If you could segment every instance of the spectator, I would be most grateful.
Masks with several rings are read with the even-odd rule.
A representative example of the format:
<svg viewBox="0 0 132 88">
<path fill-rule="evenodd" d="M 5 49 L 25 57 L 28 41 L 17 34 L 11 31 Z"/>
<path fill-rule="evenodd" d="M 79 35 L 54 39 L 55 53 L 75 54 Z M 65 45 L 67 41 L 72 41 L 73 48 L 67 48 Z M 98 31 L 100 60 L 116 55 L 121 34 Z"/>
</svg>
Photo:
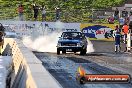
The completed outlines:
<svg viewBox="0 0 132 88">
<path fill-rule="evenodd" d="M 126 18 L 127 16 L 128 18 L 128 10 L 127 12 L 125 8 L 122 12 L 122 17 Z"/>
<path fill-rule="evenodd" d="M 120 28 L 122 28 L 125 23 L 125 20 L 122 16 L 119 20 Z"/>
<path fill-rule="evenodd" d="M 117 7 L 114 14 L 114 19 L 117 20 L 119 19 L 119 11 Z"/>
<path fill-rule="evenodd" d="M 56 20 L 59 20 L 60 18 L 60 8 L 57 7 L 55 8 L 56 12 Z"/>
<path fill-rule="evenodd" d="M 125 19 L 125 23 L 128 24 L 129 24 L 129 20 L 130 21 L 129 17 L 126 17 Z"/>
<path fill-rule="evenodd" d="M 109 24 L 114 24 L 114 17 L 113 16 L 109 16 L 108 20 Z"/>
<path fill-rule="evenodd" d="M 18 8 L 19 20 L 22 21 L 23 21 L 23 15 L 24 9 L 22 4 L 20 4 Z"/>
<path fill-rule="evenodd" d="M 120 30 L 118 26 L 119 25 L 116 25 L 115 32 L 114 31 L 115 37 L 115 52 L 120 52 L 121 47 L 120 46 L 120 41 L 121 37 Z"/>
<path fill-rule="evenodd" d="M 37 20 L 39 7 L 35 4 L 33 5 L 34 15 L 34 20 L 36 21 Z"/>
<path fill-rule="evenodd" d="M 42 11 L 42 21 L 46 21 L 46 11 L 44 6 L 43 4 L 41 9 Z"/>
</svg>

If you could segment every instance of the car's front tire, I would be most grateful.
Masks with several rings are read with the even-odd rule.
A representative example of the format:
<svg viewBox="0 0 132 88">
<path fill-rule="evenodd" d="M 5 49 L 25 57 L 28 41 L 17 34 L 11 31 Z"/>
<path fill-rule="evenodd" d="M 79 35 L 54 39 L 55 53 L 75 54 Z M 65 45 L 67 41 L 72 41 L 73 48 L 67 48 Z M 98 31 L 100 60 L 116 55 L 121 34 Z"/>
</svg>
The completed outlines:
<svg viewBox="0 0 132 88">
<path fill-rule="evenodd" d="M 58 47 L 57 49 L 57 55 L 61 54 L 60 53 L 60 51 Z"/>
<path fill-rule="evenodd" d="M 84 49 L 84 56 L 86 54 L 87 50 L 88 49 Z"/>
<path fill-rule="evenodd" d="M 66 54 L 66 50 L 62 50 L 62 54 Z"/>
<path fill-rule="evenodd" d="M 80 52 L 80 55 L 85 55 L 87 51 L 86 47 L 84 50 L 83 48 Z"/>
<path fill-rule="evenodd" d="M 73 52 L 76 54 L 76 51 Z"/>
</svg>

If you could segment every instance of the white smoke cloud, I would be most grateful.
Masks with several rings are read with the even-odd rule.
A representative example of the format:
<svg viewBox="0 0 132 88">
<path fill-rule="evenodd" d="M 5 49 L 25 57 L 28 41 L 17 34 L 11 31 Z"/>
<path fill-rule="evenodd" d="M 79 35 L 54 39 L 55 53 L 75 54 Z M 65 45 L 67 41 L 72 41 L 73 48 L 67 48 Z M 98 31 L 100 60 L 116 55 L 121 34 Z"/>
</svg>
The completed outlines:
<svg viewBox="0 0 132 88">
<path fill-rule="evenodd" d="M 31 49 L 32 49 L 32 47 L 33 41 L 32 41 L 30 36 L 24 36 L 22 40 L 25 46 Z"/>
<path fill-rule="evenodd" d="M 87 38 L 88 43 L 87 48 L 87 53 L 90 53 L 94 52 L 94 48 L 92 42 L 88 39 Z"/>
<path fill-rule="evenodd" d="M 56 47 L 58 39 L 58 37 L 61 35 L 58 33 L 52 33 L 52 34 L 44 36 L 40 36 L 33 41 L 30 36 L 29 38 L 28 36 L 23 38 L 23 41 L 24 45 L 28 47 L 33 50 L 41 52 L 57 52 L 57 48 Z"/>
<path fill-rule="evenodd" d="M 45 52 L 57 52 L 57 46 L 56 48 L 58 40 L 62 32 L 61 31 L 57 32 L 50 33 L 46 33 L 46 30 L 45 33 L 43 36 L 41 35 L 38 34 L 40 33 L 34 32 L 38 35 L 40 36 L 36 36 L 34 39 L 34 35 L 28 36 L 23 37 L 23 41 L 24 45 L 28 47 L 29 48 L 34 51 Z M 92 42 L 88 40 L 87 53 L 89 53 L 94 52 L 93 44 L 91 43 Z M 55 23 L 56 28 L 60 29 L 64 28 L 64 24 L 62 22 L 58 21 Z"/>
<path fill-rule="evenodd" d="M 48 31 L 45 31 L 44 35 L 37 36 L 41 33 L 34 32 L 36 33 L 30 36 L 27 36 L 23 37 L 23 41 L 24 45 L 28 47 L 32 50 L 38 51 L 41 52 L 57 52 L 57 47 L 56 49 L 57 43 L 59 38 L 57 38 L 61 35 L 61 31 L 58 32 L 48 33 Z M 61 29 L 65 27 L 64 26 L 62 22 L 58 21 L 56 23 L 55 21 L 55 26 L 57 29 Z M 34 35 L 37 34 L 37 35 L 34 39 Z M 45 30 L 49 30 L 47 27 Z"/>
</svg>

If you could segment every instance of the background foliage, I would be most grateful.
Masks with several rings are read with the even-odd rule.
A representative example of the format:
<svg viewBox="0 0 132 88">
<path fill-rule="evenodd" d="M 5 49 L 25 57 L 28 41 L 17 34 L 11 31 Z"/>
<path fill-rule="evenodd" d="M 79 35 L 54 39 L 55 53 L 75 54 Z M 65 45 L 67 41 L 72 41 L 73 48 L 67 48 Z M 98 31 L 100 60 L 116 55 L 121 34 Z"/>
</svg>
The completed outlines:
<svg viewBox="0 0 132 88">
<path fill-rule="evenodd" d="M 24 6 L 24 12 L 25 20 L 33 20 L 33 13 L 32 4 L 35 3 L 41 7 L 41 5 L 45 5 L 47 13 L 46 12 L 47 17 L 47 21 L 55 21 L 55 7 L 60 7 L 61 9 L 61 21 L 68 22 L 88 22 L 89 18 L 87 17 L 90 16 L 92 13 L 92 9 L 107 9 L 112 7 L 113 6 L 119 5 L 123 3 L 124 3 L 125 0 L 33 0 L 35 1 L 31 0 L 0 0 L 0 19 L 4 20 L 7 19 L 11 19 L 16 20 L 18 19 L 18 15 L 17 10 L 19 4 L 22 3 Z M 38 20 L 41 20 L 41 9 L 39 12 L 39 16 Z"/>
</svg>

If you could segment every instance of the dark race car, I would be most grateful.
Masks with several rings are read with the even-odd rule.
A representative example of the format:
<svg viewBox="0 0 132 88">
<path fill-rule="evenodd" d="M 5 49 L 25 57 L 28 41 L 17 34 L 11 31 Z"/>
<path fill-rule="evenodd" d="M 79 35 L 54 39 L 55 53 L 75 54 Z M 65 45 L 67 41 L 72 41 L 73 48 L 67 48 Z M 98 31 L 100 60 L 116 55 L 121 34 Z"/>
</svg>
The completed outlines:
<svg viewBox="0 0 132 88">
<path fill-rule="evenodd" d="M 62 51 L 62 53 L 71 52 L 75 52 L 73 53 L 80 52 L 81 56 L 82 55 L 86 54 L 87 50 L 87 43 L 88 43 L 86 38 L 84 34 L 80 31 L 66 31 L 62 33 L 61 38 L 60 36 L 58 41 L 57 48 L 57 54 L 60 54 L 60 51 Z"/>
</svg>

